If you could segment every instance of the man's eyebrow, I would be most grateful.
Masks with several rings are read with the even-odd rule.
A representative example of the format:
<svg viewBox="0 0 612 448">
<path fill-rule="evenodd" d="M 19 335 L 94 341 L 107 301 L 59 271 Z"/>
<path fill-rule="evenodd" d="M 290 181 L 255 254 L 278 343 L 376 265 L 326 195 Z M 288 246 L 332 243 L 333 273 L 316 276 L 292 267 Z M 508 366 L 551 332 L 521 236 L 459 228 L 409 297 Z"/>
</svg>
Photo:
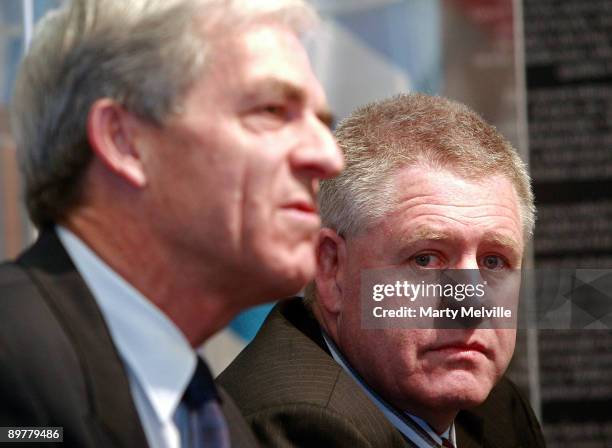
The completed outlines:
<svg viewBox="0 0 612 448">
<path fill-rule="evenodd" d="M 426 226 L 421 226 L 404 239 L 402 239 L 402 244 L 408 245 L 416 243 L 420 241 L 434 241 L 451 240 L 455 238 L 449 233 L 432 227 Z"/>
<path fill-rule="evenodd" d="M 497 232 L 487 232 L 484 236 L 484 240 L 488 243 L 497 246 L 502 247 L 513 252 L 517 258 L 521 258 L 521 244 L 514 238 L 507 235 L 501 234 Z"/>
<path fill-rule="evenodd" d="M 290 82 L 274 78 L 265 78 L 253 83 L 250 87 L 247 94 L 251 98 L 256 98 L 269 95 L 272 96 L 281 97 L 284 99 L 295 102 L 304 102 L 306 98 L 305 92 L 299 87 Z"/>
<path fill-rule="evenodd" d="M 420 226 L 406 238 L 401 240 L 403 244 L 408 245 L 416 243 L 420 241 L 441 241 L 458 239 L 453 234 L 428 226 Z M 496 232 L 488 232 L 483 235 L 483 240 L 488 244 L 504 248 L 511 251 L 519 258 L 521 253 L 521 245 L 515 238 Z"/>
<path fill-rule="evenodd" d="M 306 102 L 306 94 L 304 90 L 298 86 L 290 82 L 279 79 L 271 78 L 265 78 L 253 84 L 247 95 L 254 100 L 260 97 L 269 95 L 274 97 L 278 97 L 288 101 L 303 104 Z M 333 114 L 325 105 L 315 112 L 321 122 L 331 129 L 335 121 Z"/>
</svg>

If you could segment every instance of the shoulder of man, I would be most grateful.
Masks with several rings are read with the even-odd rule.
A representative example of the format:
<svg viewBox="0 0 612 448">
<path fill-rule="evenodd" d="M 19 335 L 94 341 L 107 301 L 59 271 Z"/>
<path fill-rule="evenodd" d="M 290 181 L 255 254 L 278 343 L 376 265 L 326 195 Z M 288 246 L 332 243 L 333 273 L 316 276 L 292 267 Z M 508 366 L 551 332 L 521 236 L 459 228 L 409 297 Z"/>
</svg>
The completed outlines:
<svg viewBox="0 0 612 448">
<path fill-rule="evenodd" d="M 122 442 L 131 441 L 133 446 L 143 446 L 144 438 L 132 405 L 127 378 L 107 333 L 100 334 L 99 327 L 106 327 L 84 283 L 70 262 L 55 234 L 42 234 L 37 242 L 14 262 L 0 264 L 0 398 L 0 426 L 60 426 L 64 428 L 64 442 L 77 446 L 128 446 Z M 101 382 L 92 380 L 94 375 L 112 385 L 111 393 L 105 394 L 111 388 L 100 389 Z M 119 413 L 116 408 L 110 411 L 107 406 L 115 406 L 118 401 L 123 405 L 124 411 Z M 98 348 L 92 353 L 84 355 L 93 346 Z M 116 432 L 121 432 L 120 440 L 114 439 Z M 67 306 L 72 306 L 74 312 L 66 311 Z M 108 402 L 98 398 L 108 395 Z M 128 426 L 136 428 L 119 431 Z M 100 420 L 99 415 L 110 416 Z"/>
<path fill-rule="evenodd" d="M 318 447 L 327 446 L 356 448 L 361 447 L 403 447 L 405 442 L 384 416 L 326 351 L 318 324 L 298 297 L 280 303 L 274 309 L 253 341 L 219 377 L 218 381 L 234 398 L 262 445 L 270 447 Z"/>
<path fill-rule="evenodd" d="M 492 390 L 486 401 L 481 405 L 469 411 L 462 411 L 458 414 L 457 421 L 458 440 L 464 440 L 471 441 L 476 432 L 471 429 L 476 426 L 476 422 L 482 422 L 481 433 L 483 447 L 527 447 L 531 448 L 546 447 L 540 425 L 527 399 L 515 384 L 510 380 L 504 377 Z"/>
<path fill-rule="evenodd" d="M 79 363 L 66 334 L 42 295 L 41 291 L 24 269 L 15 263 L 3 263 L 0 267 L 0 397 L 0 426 L 59 426 L 60 421 L 70 427 L 82 425 L 70 409 L 86 409 L 85 383 L 80 371 Z"/>
</svg>

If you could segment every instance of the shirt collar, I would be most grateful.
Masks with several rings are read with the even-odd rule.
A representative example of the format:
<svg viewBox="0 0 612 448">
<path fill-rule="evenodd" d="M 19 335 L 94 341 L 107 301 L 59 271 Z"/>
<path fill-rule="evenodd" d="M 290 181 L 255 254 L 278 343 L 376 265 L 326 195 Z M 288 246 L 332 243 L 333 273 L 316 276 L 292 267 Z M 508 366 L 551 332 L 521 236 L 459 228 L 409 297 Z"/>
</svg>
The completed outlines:
<svg viewBox="0 0 612 448">
<path fill-rule="evenodd" d="M 456 440 L 454 421 L 451 425 L 442 435 L 438 435 L 425 421 L 409 413 L 396 410 L 367 385 L 360 376 L 351 366 L 328 335 L 322 330 L 323 338 L 333 358 L 342 368 L 362 389 L 366 394 L 382 412 L 389 421 L 397 429 L 408 439 L 420 448 L 425 448 L 438 447 L 442 445 L 442 437 L 449 439 L 454 446 L 457 447 Z"/>
<path fill-rule="evenodd" d="M 183 334 L 165 314 L 131 285 L 116 273 L 73 233 L 62 226 L 56 226 L 56 232 L 64 247 L 92 293 L 108 326 L 115 345 L 121 357 L 136 379 L 150 402 L 160 422 L 166 422 L 171 419 L 195 370 L 197 356 Z"/>
</svg>

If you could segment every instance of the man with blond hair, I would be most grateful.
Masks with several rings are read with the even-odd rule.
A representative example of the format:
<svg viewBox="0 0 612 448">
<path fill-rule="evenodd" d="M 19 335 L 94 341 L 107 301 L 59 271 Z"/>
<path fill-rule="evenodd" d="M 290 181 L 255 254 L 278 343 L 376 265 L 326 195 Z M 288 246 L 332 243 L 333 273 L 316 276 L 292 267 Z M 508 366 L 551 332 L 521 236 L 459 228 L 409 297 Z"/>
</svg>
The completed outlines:
<svg viewBox="0 0 612 448">
<path fill-rule="evenodd" d="M 533 198 L 525 166 L 514 149 L 498 132 L 465 106 L 440 98 L 416 94 L 399 96 L 362 107 L 341 123 L 335 133 L 346 160 L 346 170 L 337 178 L 323 182 L 319 198 L 324 228 L 319 233 L 315 282 L 307 290 L 307 300 L 298 298 L 277 305 L 255 339 L 218 379 L 233 396 L 241 398 L 239 405 L 263 445 L 278 447 L 472 447 L 543 447 L 542 435 L 531 408 L 513 384 L 503 377 L 514 350 L 516 327 L 479 326 L 483 321 L 467 321 L 453 327 L 440 320 L 429 326 L 398 326 L 389 319 L 371 327 L 363 311 L 369 292 L 361 290 L 370 274 L 400 269 L 426 279 L 438 272 L 468 272 L 473 278 L 517 278 L 510 274 L 520 270 L 526 242 L 532 233 L 534 218 Z M 516 289 L 504 289 L 515 297 L 519 297 Z"/>
<path fill-rule="evenodd" d="M 245 307 L 296 293 L 312 278 L 315 268 L 314 244 L 320 224 L 315 197 L 319 180 L 338 174 L 343 160 L 329 129 L 331 120 L 322 89 L 312 72 L 300 38 L 317 17 L 302 0 L 72 0 L 42 20 L 21 67 L 14 96 L 14 131 L 21 160 L 28 213 L 40 232 L 37 242 L 16 260 L 0 267 L 0 427 L 61 427 L 66 446 L 249 447 L 256 443 L 231 399 L 214 382 L 195 349 Z M 46 440 L 57 441 L 57 431 Z"/>
</svg>

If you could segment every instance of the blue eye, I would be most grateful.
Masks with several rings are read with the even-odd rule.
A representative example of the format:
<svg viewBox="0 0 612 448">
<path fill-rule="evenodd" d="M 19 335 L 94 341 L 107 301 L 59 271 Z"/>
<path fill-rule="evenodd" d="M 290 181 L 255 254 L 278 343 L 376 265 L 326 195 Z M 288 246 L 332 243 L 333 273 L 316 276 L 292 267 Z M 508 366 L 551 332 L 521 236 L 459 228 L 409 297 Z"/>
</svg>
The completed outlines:
<svg viewBox="0 0 612 448">
<path fill-rule="evenodd" d="M 420 268 L 437 269 L 442 268 L 442 262 L 441 258 L 437 255 L 428 253 L 420 254 L 414 256 L 411 260 L 413 264 Z"/>
<path fill-rule="evenodd" d="M 415 263 L 420 266 L 423 267 L 425 267 L 429 265 L 431 258 L 431 256 L 429 255 L 419 255 L 415 257 Z"/>
<path fill-rule="evenodd" d="M 484 268 L 491 270 L 498 270 L 503 269 L 506 265 L 505 261 L 500 256 L 494 255 L 488 255 L 484 256 L 481 263 Z"/>
</svg>

